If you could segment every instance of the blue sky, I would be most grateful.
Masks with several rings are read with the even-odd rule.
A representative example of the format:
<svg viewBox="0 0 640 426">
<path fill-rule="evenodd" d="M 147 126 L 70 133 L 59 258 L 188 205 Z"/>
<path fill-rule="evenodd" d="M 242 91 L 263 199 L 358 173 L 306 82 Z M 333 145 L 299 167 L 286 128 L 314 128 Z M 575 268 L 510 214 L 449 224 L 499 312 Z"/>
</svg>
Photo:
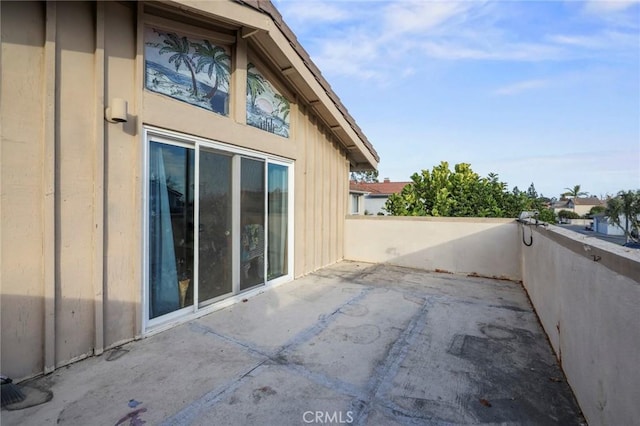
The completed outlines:
<svg viewBox="0 0 640 426">
<path fill-rule="evenodd" d="M 506 184 L 526 190 L 532 181 L 540 194 L 557 197 L 566 188 L 580 183 L 582 190 L 598 196 L 629 189 L 640 189 L 640 1 L 582 1 L 354 1 L 274 0 L 274 4 L 380 155 L 379 175 L 397 181 L 408 180 L 411 174 L 448 160 L 450 165 L 466 161 L 482 176 L 494 171 Z"/>
</svg>

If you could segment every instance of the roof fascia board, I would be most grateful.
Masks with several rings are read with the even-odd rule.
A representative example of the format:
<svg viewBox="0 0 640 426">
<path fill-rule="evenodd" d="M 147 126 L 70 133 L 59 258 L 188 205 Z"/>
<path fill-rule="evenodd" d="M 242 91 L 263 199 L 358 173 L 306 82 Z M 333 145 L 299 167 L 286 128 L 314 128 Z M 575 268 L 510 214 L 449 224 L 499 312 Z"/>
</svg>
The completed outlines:
<svg viewBox="0 0 640 426">
<path fill-rule="evenodd" d="M 377 166 L 377 161 L 368 149 L 341 112 L 312 73 L 293 48 L 277 26 L 271 20 L 269 23 L 270 29 L 268 36 L 282 51 L 306 83 L 316 95 L 321 104 L 338 124 L 340 128 L 336 129 L 332 126 L 329 126 L 333 132 L 339 131 L 341 129 L 352 142 L 350 145 L 356 145 L 359 150 L 369 163 L 375 167 Z M 322 114 L 318 109 L 320 105 L 316 104 L 311 106 L 317 113 Z"/>
</svg>

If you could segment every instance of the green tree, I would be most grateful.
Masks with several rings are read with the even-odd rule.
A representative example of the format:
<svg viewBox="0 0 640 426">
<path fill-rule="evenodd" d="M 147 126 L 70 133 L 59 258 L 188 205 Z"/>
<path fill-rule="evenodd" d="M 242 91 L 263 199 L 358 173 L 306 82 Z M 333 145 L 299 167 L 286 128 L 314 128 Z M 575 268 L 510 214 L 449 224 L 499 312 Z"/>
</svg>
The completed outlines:
<svg viewBox="0 0 640 426">
<path fill-rule="evenodd" d="M 606 208 L 605 213 L 609 218 L 610 223 L 614 224 L 624 230 L 627 243 L 631 240 L 638 241 L 637 231 L 640 227 L 640 190 L 622 191 L 618 192 L 617 196 L 609 199 Z M 623 227 L 622 220 L 626 220 Z"/>
<path fill-rule="evenodd" d="M 532 181 L 527 191 L 527 196 L 531 199 L 538 199 L 538 194 L 533 183 Z"/>
<path fill-rule="evenodd" d="M 392 215 L 489 217 L 517 217 L 522 210 L 526 210 L 531 204 L 526 195 L 515 188 L 513 192 L 508 192 L 504 182 L 499 181 L 497 174 L 491 173 L 486 177 L 481 177 L 471 169 L 470 163 L 457 163 L 451 171 L 447 162 L 442 162 L 431 170 L 423 170 L 419 173 L 414 173 L 411 177 L 412 182 L 403 188 L 400 194 L 394 194 L 390 196 L 385 206 L 385 210 Z"/>
<path fill-rule="evenodd" d="M 561 219 L 576 219 L 581 218 L 579 214 L 573 211 L 567 210 L 560 210 L 558 213 L 558 217 Z"/>
<path fill-rule="evenodd" d="M 206 68 L 209 78 L 215 82 L 212 88 L 207 94 L 206 98 L 213 98 L 221 82 L 225 84 L 229 84 L 230 68 L 230 57 L 227 53 L 224 48 L 213 45 L 207 39 L 200 43 L 190 43 L 195 50 L 194 57 L 197 61 L 195 69 L 197 73 Z"/>
<path fill-rule="evenodd" d="M 360 183 L 375 183 L 379 182 L 378 177 L 378 170 L 374 170 L 372 171 L 359 171 L 350 173 L 350 180 Z"/>
<path fill-rule="evenodd" d="M 555 213 L 553 209 L 547 208 L 543 208 L 538 210 L 539 212 L 538 219 L 541 221 L 549 223 L 556 223 L 556 217 Z"/>
<path fill-rule="evenodd" d="M 169 63 L 173 63 L 177 72 L 182 64 L 185 64 L 191 74 L 192 82 L 192 92 L 194 96 L 198 97 L 198 91 L 197 86 L 195 64 L 193 60 L 189 55 L 190 51 L 190 44 L 186 36 L 181 38 L 174 33 L 158 33 L 164 37 L 163 43 L 166 45 L 159 49 L 159 54 L 172 53 L 168 60 Z"/>
<path fill-rule="evenodd" d="M 590 217 L 603 213 L 606 211 L 606 207 L 604 206 L 593 206 L 590 210 L 588 214 Z"/>
<path fill-rule="evenodd" d="M 565 196 L 567 196 L 571 198 L 579 198 L 583 196 L 588 196 L 588 192 L 581 191 L 581 185 L 574 185 L 574 187 L 572 188 L 564 188 L 568 191 L 560 195 Z"/>
</svg>

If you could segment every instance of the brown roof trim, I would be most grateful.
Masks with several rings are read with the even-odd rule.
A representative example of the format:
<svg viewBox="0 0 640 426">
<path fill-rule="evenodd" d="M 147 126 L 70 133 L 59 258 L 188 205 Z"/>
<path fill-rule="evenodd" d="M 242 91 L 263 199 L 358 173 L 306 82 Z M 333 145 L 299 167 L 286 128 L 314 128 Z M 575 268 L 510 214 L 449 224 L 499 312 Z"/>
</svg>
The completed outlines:
<svg viewBox="0 0 640 426">
<path fill-rule="evenodd" d="M 330 85 L 323 77 L 318 67 L 314 64 L 306 50 L 301 46 L 292 30 L 287 25 L 279 12 L 270 0 L 233 0 L 237 3 L 245 5 L 259 11 L 264 14 L 268 15 L 282 32 L 289 42 L 291 46 L 299 56 L 329 97 L 364 144 L 373 157 L 379 162 L 380 158 L 374 147 L 368 139 L 332 89 Z"/>
<path fill-rule="evenodd" d="M 406 185 L 414 183 L 410 181 L 408 182 L 374 182 L 370 183 L 364 182 L 358 182 L 350 181 L 350 191 L 357 191 L 366 192 L 373 196 L 388 196 L 392 194 L 400 193 Z"/>
</svg>

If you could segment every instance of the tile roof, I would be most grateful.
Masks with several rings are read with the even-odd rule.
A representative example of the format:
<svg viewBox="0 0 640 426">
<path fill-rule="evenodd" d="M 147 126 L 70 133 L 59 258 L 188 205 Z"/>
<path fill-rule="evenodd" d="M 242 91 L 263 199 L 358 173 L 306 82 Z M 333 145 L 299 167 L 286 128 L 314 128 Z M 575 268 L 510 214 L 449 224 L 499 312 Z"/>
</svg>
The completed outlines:
<svg viewBox="0 0 640 426">
<path fill-rule="evenodd" d="M 551 207 L 552 206 L 554 208 L 561 208 L 568 207 L 569 201 L 571 200 L 562 199 L 552 203 Z"/>
<path fill-rule="evenodd" d="M 584 198 L 577 198 L 573 199 L 574 204 L 577 205 L 589 205 L 596 206 L 603 205 L 606 203 L 597 197 L 586 197 Z"/>
<path fill-rule="evenodd" d="M 350 190 L 354 191 L 358 191 L 370 193 L 372 195 L 390 195 L 396 193 L 400 193 L 405 186 L 413 182 L 393 182 L 387 181 L 375 183 L 370 183 L 350 181 Z"/>
<path fill-rule="evenodd" d="M 607 205 L 605 201 L 601 200 L 597 197 L 580 197 L 582 198 L 561 199 L 552 204 L 552 207 L 557 209 L 560 208 L 573 208 L 572 206 L 578 205 L 587 206 L 602 206 Z"/>
</svg>

